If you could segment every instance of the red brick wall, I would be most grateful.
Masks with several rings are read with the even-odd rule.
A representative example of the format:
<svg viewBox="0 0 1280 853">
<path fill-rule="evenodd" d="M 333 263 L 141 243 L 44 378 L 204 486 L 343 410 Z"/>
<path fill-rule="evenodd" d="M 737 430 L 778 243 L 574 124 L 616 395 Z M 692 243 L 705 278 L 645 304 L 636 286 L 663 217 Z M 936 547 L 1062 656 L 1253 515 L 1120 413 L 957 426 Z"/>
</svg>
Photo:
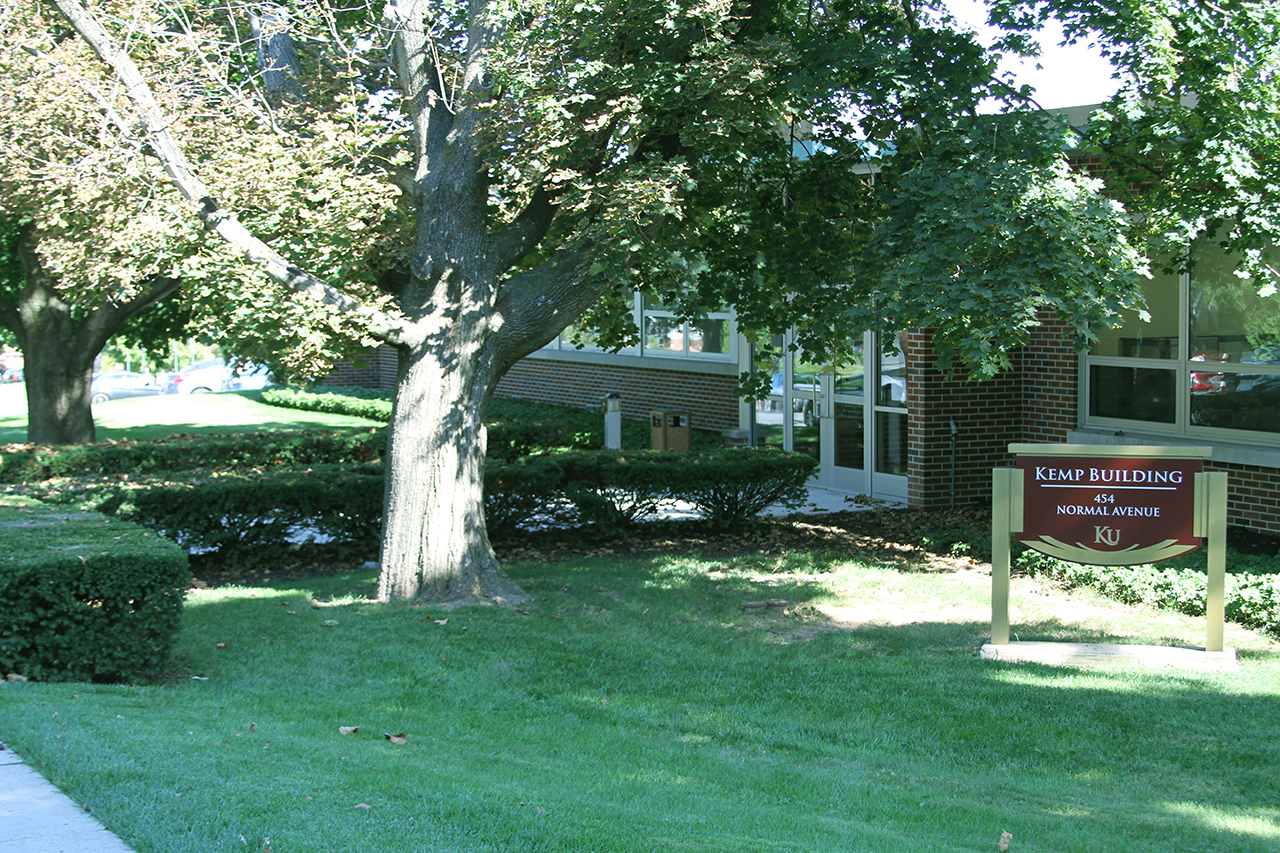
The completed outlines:
<svg viewBox="0 0 1280 853">
<path fill-rule="evenodd" d="M 956 422 L 954 505 L 960 507 L 990 501 L 992 468 L 1012 464 L 1006 446 L 1021 440 L 1022 426 L 1021 389 L 1017 370 L 988 381 L 974 382 L 960 376 L 948 376 L 938 369 L 929 331 L 917 330 L 907 334 L 909 418 L 908 498 L 910 506 L 931 509 L 948 509 L 953 502 L 951 420 Z"/>
<path fill-rule="evenodd" d="M 739 402 L 733 391 L 737 383 L 736 376 L 609 365 L 604 365 L 558 360 L 526 358 L 509 371 L 497 387 L 496 395 L 586 407 L 599 406 L 605 394 L 612 392 L 621 394 L 623 417 L 647 418 L 653 410 L 676 410 L 689 412 L 692 427 L 717 430 L 737 428 Z"/>
<path fill-rule="evenodd" d="M 1052 311 L 1042 310 L 1040 318 L 1042 325 L 1031 329 L 1031 343 L 1022 350 L 1020 360 L 1022 378 L 1023 430 L 1021 441 L 1058 443 L 1065 442 L 1068 432 L 1079 426 L 1079 408 L 1078 385 L 1079 378 L 1078 355 L 1073 347 L 1071 326 L 1055 317 Z"/>
<path fill-rule="evenodd" d="M 1229 474 L 1228 505 L 1228 524 L 1273 535 L 1280 535 L 1280 470 L 1229 463 L 1215 463 L 1210 460 L 1205 465 L 1207 470 L 1224 471 Z"/>
<path fill-rule="evenodd" d="M 363 354 L 360 359 L 364 366 L 356 366 L 352 361 L 343 359 L 336 361 L 331 372 L 321 379 L 321 384 L 345 387 L 374 388 L 394 390 L 396 381 L 398 362 L 397 351 L 390 346 L 382 345 Z"/>
</svg>

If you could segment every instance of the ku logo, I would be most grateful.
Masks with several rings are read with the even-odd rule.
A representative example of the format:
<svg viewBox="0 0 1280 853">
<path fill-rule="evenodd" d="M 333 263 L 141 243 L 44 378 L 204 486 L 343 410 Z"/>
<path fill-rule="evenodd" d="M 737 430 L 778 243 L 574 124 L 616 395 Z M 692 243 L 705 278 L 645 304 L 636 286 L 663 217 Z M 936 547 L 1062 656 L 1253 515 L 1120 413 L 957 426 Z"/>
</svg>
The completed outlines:
<svg viewBox="0 0 1280 853">
<path fill-rule="evenodd" d="M 1109 526 L 1095 526 L 1095 543 L 1101 543 L 1113 547 L 1117 546 L 1120 541 L 1120 530 Z"/>
</svg>

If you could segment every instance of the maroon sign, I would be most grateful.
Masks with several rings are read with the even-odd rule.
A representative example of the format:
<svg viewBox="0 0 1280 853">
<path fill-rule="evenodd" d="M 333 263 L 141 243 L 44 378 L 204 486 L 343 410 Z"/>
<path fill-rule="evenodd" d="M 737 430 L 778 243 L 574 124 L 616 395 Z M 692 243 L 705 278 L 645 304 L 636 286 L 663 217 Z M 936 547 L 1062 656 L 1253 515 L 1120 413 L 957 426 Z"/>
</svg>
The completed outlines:
<svg viewBox="0 0 1280 853">
<path fill-rule="evenodd" d="M 1108 456 L 1059 456 L 1019 456 L 1018 467 L 1023 473 L 1023 523 L 1017 539 L 1033 549 L 1068 560 L 1113 565 L 1131 565 L 1169 558 L 1200 547 L 1200 539 L 1194 535 L 1195 475 L 1203 469 L 1202 459 Z"/>
</svg>

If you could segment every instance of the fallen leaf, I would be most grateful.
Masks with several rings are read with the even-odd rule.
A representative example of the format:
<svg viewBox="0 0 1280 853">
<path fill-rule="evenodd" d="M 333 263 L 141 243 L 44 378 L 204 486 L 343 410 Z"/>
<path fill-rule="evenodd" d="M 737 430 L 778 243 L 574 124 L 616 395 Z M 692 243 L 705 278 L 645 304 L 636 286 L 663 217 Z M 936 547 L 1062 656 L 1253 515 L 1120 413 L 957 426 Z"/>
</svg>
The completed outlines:
<svg viewBox="0 0 1280 853">
<path fill-rule="evenodd" d="M 256 727 L 256 723 L 250 723 L 247 729 L 246 730 L 247 732 L 251 732 L 255 731 Z"/>
<path fill-rule="evenodd" d="M 390 741 L 394 744 L 401 745 L 405 745 L 407 742 L 407 734 L 403 732 L 395 735 L 384 733 L 384 738 Z"/>
<path fill-rule="evenodd" d="M 447 619 L 441 619 L 439 620 L 433 620 L 434 624 L 441 625 L 447 625 L 449 620 Z"/>
<path fill-rule="evenodd" d="M 1000 851 L 1008 851 L 1013 836 L 1007 831 L 1002 831 L 999 843 L 999 847 Z"/>
<path fill-rule="evenodd" d="M 215 647 L 218 649 L 228 649 L 228 644 L 224 642 L 218 642 Z"/>
<path fill-rule="evenodd" d="M 355 805 L 355 808 L 360 809 L 371 809 L 372 807 L 369 803 L 360 803 Z"/>
<path fill-rule="evenodd" d="M 360 726 L 339 726 L 339 733 L 342 735 L 347 735 L 355 733 L 359 731 Z"/>
<path fill-rule="evenodd" d="M 336 620 L 325 620 L 321 625 L 331 627 L 336 626 L 340 623 Z"/>
</svg>

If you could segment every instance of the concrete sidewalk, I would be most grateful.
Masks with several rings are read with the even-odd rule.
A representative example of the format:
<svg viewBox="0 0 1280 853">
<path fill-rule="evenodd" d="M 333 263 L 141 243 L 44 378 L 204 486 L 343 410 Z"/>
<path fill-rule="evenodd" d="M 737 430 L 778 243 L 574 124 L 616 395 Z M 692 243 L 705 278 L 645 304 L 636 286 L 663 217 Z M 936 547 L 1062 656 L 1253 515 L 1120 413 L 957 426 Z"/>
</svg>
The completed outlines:
<svg viewBox="0 0 1280 853">
<path fill-rule="evenodd" d="M 15 752 L 5 746 L 0 751 L 0 853 L 132 853 L 131 849 L 104 828 L 78 805 L 23 762 Z"/>
</svg>

